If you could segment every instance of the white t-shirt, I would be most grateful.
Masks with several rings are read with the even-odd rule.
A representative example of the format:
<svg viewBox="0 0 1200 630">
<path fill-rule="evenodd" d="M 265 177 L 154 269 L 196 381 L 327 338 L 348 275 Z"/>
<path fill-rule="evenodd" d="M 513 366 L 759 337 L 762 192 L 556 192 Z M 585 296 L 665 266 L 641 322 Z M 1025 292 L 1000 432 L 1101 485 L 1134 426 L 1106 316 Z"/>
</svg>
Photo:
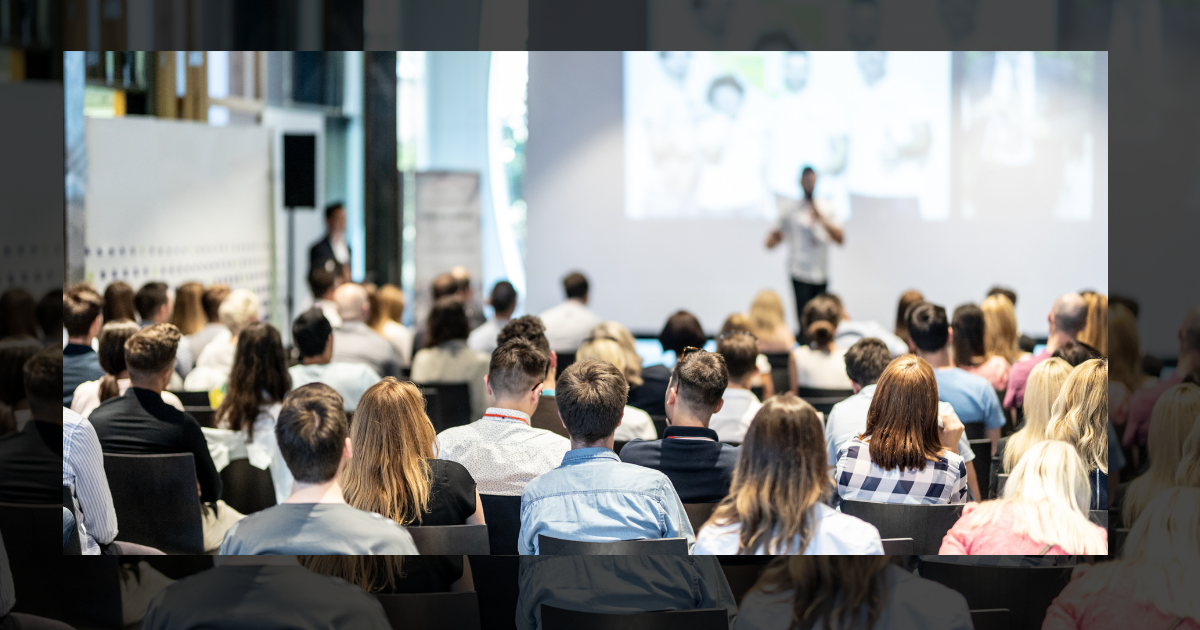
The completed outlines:
<svg viewBox="0 0 1200 630">
<path fill-rule="evenodd" d="M 414 339 L 414 334 L 412 330 L 400 323 L 389 320 L 384 323 L 383 335 L 395 348 L 400 356 L 400 367 L 411 367 Z"/>
<path fill-rule="evenodd" d="M 634 439 L 654 440 L 658 437 L 651 418 L 646 411 L 626 405 L 621 425 L 617 427 L 614 436 L 615 441 L 630 441 Z"/>
<path fill-rule="evenodd" d="M 100 381 L 86 381 L 76 388 L 71 406 L 71 410 L 86 418 L 95 409 L 100 405 L 99 394 Z M 168 391 L 163 391 L 161 395 L 164 402 L 184 412 L 184 406 L 176 395 Z M 131 378 L 117 379 L 118 396 L 123 396 L 131 384 Z"/>
<path fill-rule="evenodd" d="M 365 391 L 380 381 L 381 377 L 368 364 L 358 363 L 331 362 L 326 364 L 299 364 L 289 368 L 293 389 L 310 383 L 319 382 L 329 385 L 342 397 L 344 409 L 348 412 L 353 412 Z"/>
<path fill-rule="evenodd" d="M 601 319 L 579 300 L 570 299 L 545 311 L 539 316 L 545 327 L 545 333 L 552 351 L 571 353 L 576 352 L 584 340 L 592 334 L 593 329 L 601 323 Z"/>
<path fill-rule="evenodd" d="M 226 330 L 218 333 L 204 348 L 196 363 L 196 367 L 185 377 L 184 386 L 187 391 L 210 391 L 214 389 L 218 389 L 226 384 L 234 362 L 237 343 L 230 332 Z"/>
<path fill-rule="evenodd" d="M 846 372 L 845 361 L 846 349 L 836 347 L 831 351 L 826 351 L 815 349 L 810 346 L 799 346 L 792 351 L 797 373 L 797 384 L 802 387 L 829 389 L 852 389 L 852 384 Z"/>
<path fill-rule="evenodd" d="M 856 517 L 841 513 L 822 503 L 812 506 L 816 524 L 813 536 L 802 555 L 884 555 L 880 534 L 876 527 Z M 740 524 L 716 525 L 710 523 L 704 526 L 698 534 L 693 553 L 697 555 L 737 555 L 739 547 Z M 800 554 L 796 541 L 792 541 L 787 550 L 778 552 L 790 555 Z M 760 548 L 755 551 L 755 555 L 765 555 L 766 549 Z"/>
<path fill-rule="evenodd" d="M 828 281 L 828 248 L 831 237 L 825 228 L 813 214 L 814 210 L 819 212 L 833 225 L 840 227 L 835 216 L 818 199 L 811 203 L 805 199 L 798 200 L 776 195 L 779 218 L 775 227 L 782 232 L 788 248 L 788 267 L 790 275 L 797 280 L 812 284 L 822 284 Z"/>
<path fill-rule="evenodd" d="M 717 432 L 719 441 L 730 442 L 742 442 L 750 425 L 762 404 L 755 394 L 748 389 L 727 388 L 723 395 L 724 403 L 720 411 L 711 416 L 709 428 Z"/>
</svg>

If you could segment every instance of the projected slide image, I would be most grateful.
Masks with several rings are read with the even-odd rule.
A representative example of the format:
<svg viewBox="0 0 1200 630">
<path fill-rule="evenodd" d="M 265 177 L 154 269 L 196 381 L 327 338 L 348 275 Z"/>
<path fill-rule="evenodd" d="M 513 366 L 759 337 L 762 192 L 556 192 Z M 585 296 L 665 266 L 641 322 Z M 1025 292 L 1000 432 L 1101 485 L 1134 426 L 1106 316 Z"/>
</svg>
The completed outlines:
<svg viewBox="0 0 1200 630">
<path fill-rule="evenodd" d="M 781 198 L 799 198 L 799 174 L 806 164 L 818 172 L 817 194 L 841 219 L 851 218 L 855 206 L 871 202 L 877 207 L 915 208 L 922 219 L 940 219 L 948 217 L 950 54 L 940 52 L 629 52 L 625 53 L 625 131 L 626 215 L 632 219 L 699 218 L 739 218 L 775 220 Z"/>
</svg>

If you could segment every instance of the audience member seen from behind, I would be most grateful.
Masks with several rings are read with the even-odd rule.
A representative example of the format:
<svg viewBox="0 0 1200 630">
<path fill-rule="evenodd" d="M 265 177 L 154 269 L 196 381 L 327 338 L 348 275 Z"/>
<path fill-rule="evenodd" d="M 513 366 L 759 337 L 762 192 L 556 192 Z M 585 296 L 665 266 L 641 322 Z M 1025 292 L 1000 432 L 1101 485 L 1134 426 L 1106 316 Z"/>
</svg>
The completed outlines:
<svg viewBox="0 0 1200 630">
<path fill-rule="evenodd" d="M 772 369 L 769 358 L 758 349 L 755 365 L 758 373 L 750 380 L 750 388 L 761 388 L 763 401 L 775 394 L 772 376 Z M 734 331 L 739 331 L 752 334 L 749 317 L 742 313 L 733 313 L 725 319 L 718 335 L 726 335 Z"/>
<path fill-rule="evenodd" d="M 1080 292 L 1087 305 L 1087 323 L 1078 336 L 1078 340 L 1094 348 L 1106 357 L 1108 352 L 1109 322 L 1109 302 L 1107 296 L 1092 291 Z"/>
<path fill-rule="evenodd" d="M 370 315 L 370 305 L 368 293 L 362 285 L 351 283 L 343 283 L 335 290 L 333 296 L 337 306 L 341 324 L 334 327 L 334 351 L 332 359 L 336 362 L 361 363 L 368 365 L 381 376 L 398 376 L 400 372 L 401 356 L 386 338 L 371 328 L 367 323 Z"/>
<path fill-rule="evenodd" d="M 98 356 L 101 367 L 105 373 L 99 380 L 85 382 L 76 387 L 70 409 L 86 418 L 102 403 L 108 399 L 125 395 L 131 384 L 130 376 L 125 359 L 125 342 L 142 328 L 130 320 L 115 320 L 104 324 L 99 333 Z M 162 398 L 164 402 L 182 412 L 184 408 L 178 397 L 169 391 L 162 391 Z"/>
<path fill-rule="evenodd" d="M 792 387 L 832 389 L 851 389 L 851 384 L 846 375 L 845 360 L 846 349 L 838 347 L 835 342 L 835 332 L 843 313 L 840 301 L 826 294 L 815 296 L 806 304 L 800 318 L 805 336 L 810 340 L 810 344 L 798 346 L 792 351 L 789 363 Z"/>
<path fill-rule="evenodd" d="M 107 285 L 103 297 L 103 309 L 102 314 L 105 322 L 127 319 L 136 322 L 138 318 L 137 310 L 134 304 L 134 291 L 130 285 L 120 280 Z"/>
<path fill-rule="evenodd" d="M 572 364 L 558 379 L 556 394 L 560 416 L 571 437 L 571 450 L 564 457 L 561 466 L 530 481 L 522 494 L 521 525 L 518 545 L 521 555 L 537 555 L 539 548 L 538 535 L 570 540 L 598 542 L 638 539 L 686 538 L 690 550 L 695 536 L 682 504 L 668 477 L 658 471 L 622 462 L 613 450 L 613 435 L 621 421 L 628 387 L 624 376 L 613 365 L 597 360 L 583 360 Z"/>
<path fill-rule="evenodd" d="M 176 288 L 173 311 L 168 322 L 177 327 L 185 337 L 189 337 L 203 328 L 206 322 L 202 301 L 204 290 L 202 283 L 192 281 L 183 283 Z"/>
<path fill-rule="evenodd" d="M 667 365 L 657 364 L 641 368 L 642 385 L 635 385 L 630 380 L 631 386 L 628 404 L 644 411 L 653 416 L 665 416 L 664 402 L 672 371 Z M 703 347 L 708 339 L 700 323 L 693 314 L 683 311 L 678 311 L 669 317 L 658 337 L 661 346 L 664 351 L 674 353 L 674 359 L 679 358 L 686 347 Z"/>
<path fill-rule="evenodd" d="M 968 488 L 967 467 L 955 450 L 964 429 L 962 424 L 945 417 L 939 430 L 938 385 L 931 365 L 923 359 L 910 354 L 891 361 L 880 377 L 871 404 L 864 433 L 851 439 L 839 452 L 835 477 L 841 499 L 888 503 L 921 504 L 965 503 Z"/>
<path fill-rule="evenodd" d="M 334 292 L 342 282 L 341 265 L 335 262 L 332 265 L 333 269 L 326 269 L 322 267 L 310 269 L 307 279 L 310 291 L 313 297 L 313 303 L 312 308 L 320 309 L 334 328 L 340 328 L 342 323 L 337 304 L 334 300 Z"/>
<path fill-rule="evenodd" d="M 955 309 L 951 326 L 953 334 L 953 356 L 954 364 L 965 371 L 985 378 L 998 393 L 1007 389 L 1008 375 L 1011 366 L 1007 359 L 998 355 L 989 355 L 986 350 L 985 340 L 986 336 L 985 320 L 981 308 L 971 304 L 964 304 Z"/>
<path fill-rule="evenodd" d="M 33 295 L 25 289 L 20 287 L 12 287 L 0 294 L 0 339 L 15 337 L 28 337 L 36 340 L 40 339 L 36 315 L 36 301 Z"/>
<path fill-rule="evenodd" d="M 728 375 L 728 384 L 722 395 L 722 406 L 712 415 L 708 425 L 722 442 L 742 443 L 747 430 L 763 403 L 750 389 L 754 380 L 759 374 L 756 363 L 759 356 L 756 339 L 750 332 L 734 330 L 723 334 L 718 338 L 716 351 L 724 360 Z"/>
<path fill-rule="evenodd" d="M 588 308 L 589 296 L 589 284 L 587 278 L 579 272 L 572 272 L 563 279 L 563 284 L 566 300 L 539 315 L 546 328 L 546 335 L 553 350 L 559 353 L 574 353 L 596 326 L 602 322 L 601 318 Z"/>
<path fill-rule="evenodd" d="M 1160 397 L 1155 405 L 1150 425 L 1148 444 L 1149 456 L 1149 467 L 1147 471 L 1132 481 L 1122 500 L 1122 520 L 1126 527 L 1131 526 L 1154 497 L 1177 484 L 1176 476 L 1181 464 L 1187 465 L 1184 448 L 1190 434 L 1196 433 L 1196 427 L 1200 427 L 1200 386 L 1189 383 L 1183 383 L 1169 389 Z"/>
<path fill-rule="evenodd" d="M 1045 348 L 1042 352 L 1024 359 L 1014 364 L 1009 374 L 1009 385 L 1004 398 L 1004 409 L 1014 409 L 1023 406 L 1025 386 L 1029 374 L 1038 363 L 1050 358 L 1059 347 L 1068 342 L 1076 339 L 1087 323 L 1087 305 L 1083 297 L 1076 293 L 1069 293 L 1061 296 L 1055 301 L 1048 316 L 1049 334 Z"/>
<path fill-rule="evenodd" d="M 632 333 L 625 327 L 616 321 L 606 321 L 594 328 L 590 340 L 607 339 L 617 342 L 625 356 L 624 365 L 622 369 L 630 386 L 630 399 L 634 397 L 635 390 L 645 384 L 643 376 L 642 360 L 636 349 L 636 343 Z"/>
<path fill-rule="evenodd" d="M 8 425 L 0 428 L 0 435 L 10 430 L 21 430 L 30 417 L 30 411 L 23 384 L 23 368 L 25 363 L 43 347 L 40 341 L 34 338 L 22 336 L 0 340 L 0 424 Z"/>
<path fill-rule="evenodd" d="M 983 319 L 984 343 L 984 355 L 1001 357 L 1011 365 L 1029 356 L 1028 352 L 1020 350 L 1020 335 L 1013 303 L 1004 294 L 989 295 L 979 306 Z"/>
<path fill-rule="evenodd" d="M 369 365 L 362 363 L 333 362 L 335 338 L 332 327 L 320 309 L 313 308 L 299 315 L 293 324 L 291 337 L 300 357 L 300 363 L 288 369 L 294 387 L 316 382 L 326 383 L 342 396 L 346 413 L 354 412 L 360 399 L 367 389 L 379 382 L 381 378 Z"/>
<path fill-rule="evenodd" d="M 403 290 L 391 284 L 385 284 L 374 293 L 377 307 L 372 309 L 369 324 L 371 328 L 389 340 L 399 355 L 401 367 L 406 368 L 411 366 L 413 350 L 413 332 L 401 323 L 406 304 Z"/>
<path fill-rule="evenodd" d="M 227 332 L 228 328 L 221 322 L 219 310 L 221 304 L 231 291 L 227 285 L 221 284 L 214 284 L 204 289 L 200 299 L 204 317 L 204 325 L 189 335 L 187 341 L 198 358 L 210 342 L 223 332 Z"/>
<path fill-rule="evenodd" d="M 545 328 L 538 316 L 526 315 L 512 320 L 502 329 L 497 338 L 499 345 L 503 345 L 513 339 L 520 338 L 526 340 L 538 351 L 549 357 L 549 366 L 544 379 L 538 406 L 531 415 L 531 426 L 556 430 L 561 427 L 554 396 L 554 388 L 558 373 L 557 368 L 557 353 L 550 349 L 549 343 L 545 335 Z"/>
<path fill-rule="evenodd" d="M 256 293 L 246 289 L 234 289 L 222 302 L 218 309 L 218 314 L 227 331 L 219 331 L 206 346 L 203 353 L 198 359 L 196 369 L 185 379 L 184 386 L 187 391 L 211 391 L 225 386 L 233 366 L 239 336 L 244 329 L 260 319 L 262 304 Z"/>
<path fill-rule="evenodd" d="M 837 326 L 835 333 L 835 342 L 838 347 L 848 348 L 858 341 L 864 338 L 877 338 L 887 346 L 893 357 L 897 357 L 910 351 L 906 340 L 899 337 L 876 322 L 869 320 L 854 320 L 846 310 L 839 296 L 832 294 L 826 294 L 837 302 L 842 312 L 842 317 Z"/>
<path fill-rule="evenodd" d="M 815 410 L 806 402 L 790 394 L 783 394 L 767 401 L 750 426 L 734 471 L 732 488 L 697 535 L 695 554 L 733 555 L 749 553 L 761 554 L 878 555 L 883 553 L 879 532 L 874 526 L 828 507 L 827 501 L 833 489 L 829 482 L 827 461 L 820 447 L 821 423 Z"/>
<path fill-rule="evenodd" d="M 898 303 L 896 321 L 894 332 L 896 336 L 909 343 L 909 335 L 907 325 L 907 315 L 908 309 L 917 304 L 925 301 L 923 294 L 916 290 L 909 290 L 902 294 Z"/>
<path fill-rule="evenodd" d="M 1180 384 L 1188 374 L 1200 374 L 1200 304 L 1189 310 L 1177 333 L 1179 341 L 1178 361 L 1174 373 L 1160 380 L 1157 384 L 1135 391 L 1131 397 L 1128 417 L 1121 443 L 1127 447 L 1139 446 L 1147 444 L 1149 426 L 1154 405 L 1159 397 L 1171 387 Z"/>
<path fill-rule="evenodd" d="M 1054 403 L 1073 368 L 1062 359 L 1052 358 L 1037 365 L 1030 374 L 1027 384 L 1024 407 L 1025 419 L 1023 426 L 1013 434 L 1001 440 L 993 461 L 993 474 L 1011 474 L 1025 453 L 1039 443 L 1046 440 L 1046 431 L 1049 426 Z M 994 482 L 991 487 L 997 487 Z"/>
<path fill-rule="evenodd" d="M 0 436 L 0 503 L 25 504 L 59 504 L 62 497 L 60 480 L 58 475 L 63 453 L 62 439 L 63 409 L 58 399 L 62 378 L 63 360 L 59 346 L 55 344 L 38 351 L 25 361 L 15 384 L 24 390 L 24 398 L 29 402 L 30 418 L 21 430 Z"/>
<path fill-rule="evenodd" d="M 631 440 L 654 440 L 657 435 L 652 419 L 647 412 L 627 404 L 624 408 L 624 414 L 615 434 L 615 440 L 627 442 Z M 605 338 L 586 340 L 577 353 L 577 360 L 592 359 L 604 361 L 614 366 L 626 375 L 628 357 L 617 341 Z"/>
<path fill-rule="evenodd" d="M 105 375 L 96 352 L 92 347 L 92 342 L 99 334 L 103 321 L 101 315 L 103 305 L 101 296 L 89 285 L 81 283 L 67 288 L 62 297 L 63 321 L 68 337 L 68 343 L 62 350 L 63 359 L 62 406 L 70 407 L 77 387 L 84 382 L 97 380 Z"/>
<path fill-rule="evenodd" d="M 159 323 L 168 323 L 173 312 L 173 297 L 166 283 L 157 281 L 150 281 L 141 286 L 134 296 L 134 304 L 141 319 L 140 323 L 143 328 Z M 181 378 L 185 379 L 196 364 L 197 355 L 193 353 L 186 339 L 181 338 L 177 348 L 177 352 L 174 368 Z"/>
<path fill-rule="evenodd" d="M 728 381 L 727 370 L 721 354 L 695 350 L 685 354 L 675 365 L 665 404 L 668 422 L 662 439 L 647 441 L 633 440 L 620 451 L 621 461 L 661 471 L 670 479 L 681 501 L 688 503 L 714 503 L 727 496 L 738 457 L 738 447 L 720 442 L 717 432 L 709 427 L 712 414 L 721 409 Z"/>
<path fill-rule="evenodd" d="M 466 344 L 470 329 L 463 303 L 456 297 L 445 297 L 436 301 L 428 319 L 427 346 L 414 356 L 411 378 L 416 383 L 465 383 L 469 389 L 471 418 L 481 418 L 490 404 L 484 380 L 490 362 L 488 357 L 472 350 Z"/>
<path fill-rule="evenodd" d="M 974 627 L 966 599 L 957 592 L 930 580 L 916 577 L 912 571 L 901 566 L 901 558 L 875 557 L 829 556 L 795 556 L 776 558 L 741 603 L 737 624 L 738 630 L 790 630 L 794 628 L 869 628 L 882 629 L 937 628 L 948 630 L 969 630 Z"/>
<path fill-rule="evenodd" d="M 347 503 L 359 509 L 378 513 L 404 525 L 436 526 L 444 525 L 483 524 L 484 518 L 475 482 L 466 468 L 457 462 L 437 459 L 436 442 L 433 426 L 425 412 L 425 401 L 419 389 L 411 383 L 387 377 L 364 394 L 355 413 L 350 439 L 356 457 L 348 463 L 341 479 Z"/>
<path fill-rule="evenodd" d="M 760 352 L 766 354 L 780 354 L 790 352 L 796 344 L 796 337 L 786 324 L 783 302 L 778 294 L 770 290 L 763 290 L 757 295 L 752 303 L 749 314 L 750 324 L 750 330 L 758 340 Z"/>
<path fill-rule="evenodd" d="M 1048 439 L 1027 450 L 1012 472 L 1001 499 L 966 505 L 961 517 L 944 537 L 939 553 L 945 555 L 1104 555 L 1108 553 L 1107 530 L 1091 522 L 1087 516 L 1091 490 L 1087 468 L 1070 444 Z"/>
<path fill-rule="evenodd" d="M 1104 358 L 1102 354 L 1094 348 L 1084 343 L 1072 340 L 1063 344 L 1052 354 L 1052 358 L 1061 358 L 1074 368 L 1089 360 L 1094 359 Z"/>
<path fill-rule="evenodd" d="M 39 300 L 35 308 L 35 317 L 41 333 L 40 338 L 45 344 L 57 343 L 61 332 L 64 345 L 67 337 L 63 319 L 64 299 L 64 292 L 62 288 L 48 290 Z"/>
<path fill-rule="evenodd" d="M 1196 423 L 1183 445 L 1180 462 L 1176 472 L 1175 485 L 1179 486 L 1200 487 L 1200 423 Z"/>
<path fill-rule="evenodd" d="M 340 478 L 354 455 L 342 401 L 333 389 L 318 382 L 294 389 L 284 400 L 275 428 L 276 439 L 283 458 L 295 480 L 290 496 L 283 503 L 248 516 L 230 528 L 220 548 L 220 555 L 253 555 L 286 554 L 340 555 L 417 554 L 411 537 L 400 524 L 377 513 L 351 507 L 344 498 Z"/>
<path fill-rule="evenodd" d="M 492 353 L 486 383 L 489 394 L 495 401 L 482 417 L 465 426 L 449 428 L 437 435 L 438 457 L 463 465 L 476 483 L 481 495 L 520 496 L 528 481 L 557 467 L 570 447 L 570 441 L 560 435 L 531 426 L 531 417 L 540 404 L 550 363 L 546 355 L 525 338 L 515 337 L 507 341 Z"/>
<path fill-rule="evenodd" d="M 1132 394 L 1144 387 L 1152 386 L 1158 382 L 1157 375 L 1151 376 L 1143 371 L 1142 356 L 1136 318 L 1132 311 L 1124 304 L 1113 301 L 1110 306 L 1109 323 L 1109 344 L 1110 378 L 1109 388 L 1110 420 L 1116 426 L 1119 434 L 1123 433 L 1128 419 Z"/>
<path fill-rule="evenodd" d="M 493 308 L 493 317 L 474 329 L 468 337 L 468 346 L 473 350 L 480 353 L 490 355 L 497 347 L 497 336 L 512 317 L 517 305 L 517 292 L 510 282 L 506 280 L 495 283 L 487 303 Z"/>
<path fill-rule="evenodd" d="M 1073 445 L 1089 471 L 1089 480 L 1092 486 L 1090 509 L 1108 510 L 1108 419 L 1107 386 L 1108 378 L 1107 361 L 1103 359 L 1094 359 L 1085 362 L 1073 370 L 1065 382 L 1053 405 L 1051 419 L 1046 434 L 1048 439 L 1061 440 Z"/>
</svg>

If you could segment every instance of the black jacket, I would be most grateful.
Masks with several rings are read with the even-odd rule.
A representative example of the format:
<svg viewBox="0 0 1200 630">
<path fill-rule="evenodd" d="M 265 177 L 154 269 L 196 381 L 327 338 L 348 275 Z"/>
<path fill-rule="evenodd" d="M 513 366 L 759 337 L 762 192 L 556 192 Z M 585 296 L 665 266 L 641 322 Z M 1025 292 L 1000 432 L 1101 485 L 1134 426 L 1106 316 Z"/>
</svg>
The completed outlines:
<svg viewBox="0 0 1200 630">
<path fill-rule="evenodd" d="M 325 264 L 326 260 L 336 259 L 329 236 L 327 234 L 323 239 L 313 244 L 310 249 L 310 270 L 314 269 Z M 351 250 L 347 243 L 347 251 Z"/>
<path fill-rule="evenodd" d="M 733 472 L 737 464 L 739 448 L 717 441 L 719 435 L 713 430 L 701 427 L 668 426 L 663 439 L 650 441 L 634 440 L 626 444 L 619 454 L 622 461 L 654 469 L 664 473 L 671 481 L 683 503 L 715 503 L 723 499 L 729 492 Z M 705 439 L 689 439 L 685 438 L 709 438 Z"/>
</svg>

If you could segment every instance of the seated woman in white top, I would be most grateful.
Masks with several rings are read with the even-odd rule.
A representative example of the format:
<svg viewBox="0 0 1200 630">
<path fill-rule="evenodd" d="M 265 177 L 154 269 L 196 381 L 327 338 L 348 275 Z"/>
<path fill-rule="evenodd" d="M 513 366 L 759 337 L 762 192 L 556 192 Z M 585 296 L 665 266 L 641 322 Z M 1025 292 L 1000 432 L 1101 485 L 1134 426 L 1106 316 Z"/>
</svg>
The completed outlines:
<svg viewBox="0 0 1200 630">
<path fill-rule="evenodd" d="M 796 347 L 792 352 L 789 361 L 790 382 L 795 387 L 850 390 L 852 386 L 845 369 L 845 358 L 846 348 L 839 348 L 835 343 L 836 329 L 843 316 L 840 300 L 827 295 L 819 295 L 811 300 L 804 308 L 800 320 L 810 344 Z"/>
<path fill-rule="evenodd" d="M 217 334 L 206 346 L 197 359 L 196 366 L 188 375 L 184 382 L 184 386 L 187 391 L 209 391 L 220 388 L 225 385 L 233 366 L 239 333 L 252 323 L 258 321 L 261 315 L 261 301 L 255 293 L 246 289 L 235 289 L 223 300 L 218 310 L 220 320 L 228 329 Z"/>
<path fill-rule="evenodd" d="M 98 355 L 99 363 L 106 373 L 100 380 L 83 382 L 75 390 L 70 410 L 86 417 L 105 400 L 124 395 L 131 382 L 125 361 L 124 343 L 141 329 L 134 321 L 124 319 L 105 322 L 98 337 Z M 164 402 L 182 411 L 184 407 L 178 397 L 167 391 L 162 391 L 162 398 Z"/>
<path fill-rule="evenodd" d="M 782 394 L 768 400 L 758 412 L 745 435 L 729 494 L 717 507 L 697 536 L 694 553 L 722 555 L 757 554 L 878 555 L 883 553 L 880 534 L 873 525 L 830 508 L 825 502 L 831 493 L 821 423 L 815 410 L 810 404 L 790 394 Z"/>
<path fill-rule="evenodd" d="M 778 294 L 770 290 L 763 290 L 754 298 L 749 314 L 749 329 L 758 340 L 760 353 L 785 353 L 790 351 L 796 343 L 796 338 L 785 322 L 783 303 Z"/>
<path fill-rule="evenodd" d="M 482 418 L 489 404 L 489 400 L 484 379 L 489 369 L 490 357 L 471 350 L 466 342 L 470 332 L 470 327 L 463 302 L 456 297 L 447 296 L 437 300 L 428 318 L 427 347 L 417 352 L 413 358 L 411 376 L 412 381 L 418 383 L 464 383 L 468 385 L 471 401 L 471 419 Z"/>
<path fill-rule="evenodd" d="M 609 338 L 594 336 L 583 342 L 576 354 L 576 360 L 596 359 L 608 362 L 618 369 L 628 379 L 628 354 L 619 342 Z M 629 441 L 635 439 L 654 440 L 658 437 L 650 415 L 641 409 L 626 405 L 622 419 L 614 434 L 615 441 Z"/>
<path fill-rule="evenodd" d="M 405 298 L 402 290 L 391 284 L 386 284 L 369 294 L 370 298 L 371 311 L 368 323 L 370 327 L 388 340 L 396 350 L 400 357 L 400 367 L 406 368 L 411 366 L 412 360 L 414 336 L 412 331 L 401 323 L 405 307 Z"/>
</svg>

